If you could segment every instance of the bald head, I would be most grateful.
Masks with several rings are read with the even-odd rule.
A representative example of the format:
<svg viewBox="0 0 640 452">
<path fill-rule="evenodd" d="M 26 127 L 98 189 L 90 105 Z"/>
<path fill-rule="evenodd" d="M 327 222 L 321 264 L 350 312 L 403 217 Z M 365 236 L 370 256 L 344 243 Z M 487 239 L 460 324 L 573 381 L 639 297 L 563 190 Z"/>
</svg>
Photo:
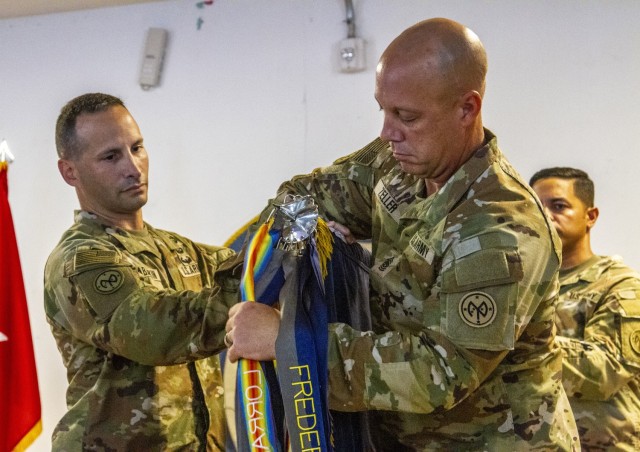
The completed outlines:
<svg viewBox="0 0 640 452">
<path fill-rule="evenodd" d="M 484 95 L 487 58 L 483 45 L 475 33 L 461 24 L 441 17 L 420 22 L 401 33 L 386 49 L 380 59 L 378 74 L 400 66 L 422 73 L 427 83 L 438 82 L 443 91 L 442 95 L 453 96 L 472 90 Z"/>
<path fill-rule="evenodd" d="M 431 191 L 439 189 L 471 156 L 478 149 L 484 145 L 485 137 L 481 114 L 487 65 L 486 56 L 482 43 L 474 33 L 459 23 L 446 19 L 431 19 L 419 23 L 404 31 L 388 46 L 381 57 L 376 74 L 375 98 L 385 118 L 379 137 L 390 142 L 395 157 L 404 171 L 427 180 Z"/>
</svg>

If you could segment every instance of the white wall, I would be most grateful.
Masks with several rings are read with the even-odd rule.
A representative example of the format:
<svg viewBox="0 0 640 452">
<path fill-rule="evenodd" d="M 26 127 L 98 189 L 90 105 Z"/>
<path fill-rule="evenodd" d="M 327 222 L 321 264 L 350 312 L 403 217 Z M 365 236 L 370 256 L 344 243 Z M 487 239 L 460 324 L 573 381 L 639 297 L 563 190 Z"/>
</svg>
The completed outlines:
<svg viewBox="0 0 640 452">
<path fill-rule="evenodd" d="M 596 182 L 601 218 L 594 233 L 594 251 L 603 254 L 620 253 L 634 266 L 640 269 L 640 245 L 630 237 L 640 222 L 638 195 L 640 104 L 640 3 L 632 0 L 570 1 L 355 0 L 357 33 L 368 41 L 368 70 L 357 74 L 339 74 L 331 62 L 332 49 L 346 34 L 343 0 L 219 0 L 201 10 L 196 7 L 197 0 L 182 0 L 0 21 L 0 139 L 6 138 L 17 159 L 10 169 L 10 195 L 26 284 L 42 395 L 44 431 L 32 450 L 50 450 L 50 432 L 64 411 L 65 373 L 44 317 L 42 306 L 42 270 L 48 254 L 71 221 L 76 196 L 57 174 L 53 130 L 59 109 L 68 99 L 88 91 L 104 91 L 123 97 L 143 131 L 151 159 L 151 198 L 144 217 L 157 227 L 175 230 L 200 241 L 220 244 L 259 210 L 281 181 L 296 173 L 305 172 L 362 146 L 377 134 L 382 119 L 373 98 L 374 62 L 391 39 L 408 26 L 426 17 L 445 16 L 465 23 L 477 32 L 488 50 L 490 66 L 484 109 L 485 124 L 497 133 L 503 150 L 526 179 L 538 168 L 554 165 L 578 166 L 588 171 Z M 145 35 L 148 27 L 165 27 L 171 34 L 162 86 L 147 93 L 139 89 L 137 78 Z M 199 31 L 195 28 L 199 16 L 205 21 Z"/>
</svg>

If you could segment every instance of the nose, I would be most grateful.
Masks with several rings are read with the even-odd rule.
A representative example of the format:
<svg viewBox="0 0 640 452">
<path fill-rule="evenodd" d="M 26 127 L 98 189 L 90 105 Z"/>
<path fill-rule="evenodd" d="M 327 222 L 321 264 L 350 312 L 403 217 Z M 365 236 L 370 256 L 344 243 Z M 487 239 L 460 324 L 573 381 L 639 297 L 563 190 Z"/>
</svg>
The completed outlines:
<svg viewBox="0 0 640 452">
<path fill-rule="evenodd" d="M 384 115 L 383 125 L 379 135 L 382 140 L 387 141 L 393 142 L 397 142 L 401 140 L 401 134 L 395 125 L 393 119 L 387 114 Z"/>
<path fill-rule="evenodd" d="M 139 153 L 133 153 L 129 151 L 125 153 L 124 164 L 124 168 L 125 176 L 128 177 L 139 178 L 142 174 L 143 162 L 140 160 L 144 157 Z"/>
</svg>

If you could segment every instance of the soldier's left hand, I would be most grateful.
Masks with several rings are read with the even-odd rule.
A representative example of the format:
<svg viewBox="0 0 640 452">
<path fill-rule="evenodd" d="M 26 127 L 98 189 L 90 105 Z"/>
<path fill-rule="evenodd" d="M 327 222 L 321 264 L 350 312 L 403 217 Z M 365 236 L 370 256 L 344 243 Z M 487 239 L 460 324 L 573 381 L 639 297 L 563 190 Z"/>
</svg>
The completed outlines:
<svg viewBox="0 0 640 452">
<path fill-rule="evenodd" d="M 340 223 L 333 221 L 328 221 L 327 224 L 330 230 L 331 230 L 339 236 L 348 244 L 352 244 L 356 242 L 356 238 L 352 234 L 349 228 L 345 226 Z"/>
</svg>

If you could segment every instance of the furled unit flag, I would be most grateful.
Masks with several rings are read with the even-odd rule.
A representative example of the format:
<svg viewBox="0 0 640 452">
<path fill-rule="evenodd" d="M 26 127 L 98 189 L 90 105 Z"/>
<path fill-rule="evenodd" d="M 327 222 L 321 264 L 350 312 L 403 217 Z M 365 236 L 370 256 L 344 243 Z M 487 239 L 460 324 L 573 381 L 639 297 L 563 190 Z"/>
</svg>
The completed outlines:
<svg viewBox="0 0 640 452">
<path fill-rule="evenodd" d="M 0 160 L 0 408 L 2 412 L 0 426 L 0 452 L 25 450 L 41 432 L 41 409 L 34 355 L 25 292 L 12 217 L 8 199 L 7 162 Z"/>
</svg>

